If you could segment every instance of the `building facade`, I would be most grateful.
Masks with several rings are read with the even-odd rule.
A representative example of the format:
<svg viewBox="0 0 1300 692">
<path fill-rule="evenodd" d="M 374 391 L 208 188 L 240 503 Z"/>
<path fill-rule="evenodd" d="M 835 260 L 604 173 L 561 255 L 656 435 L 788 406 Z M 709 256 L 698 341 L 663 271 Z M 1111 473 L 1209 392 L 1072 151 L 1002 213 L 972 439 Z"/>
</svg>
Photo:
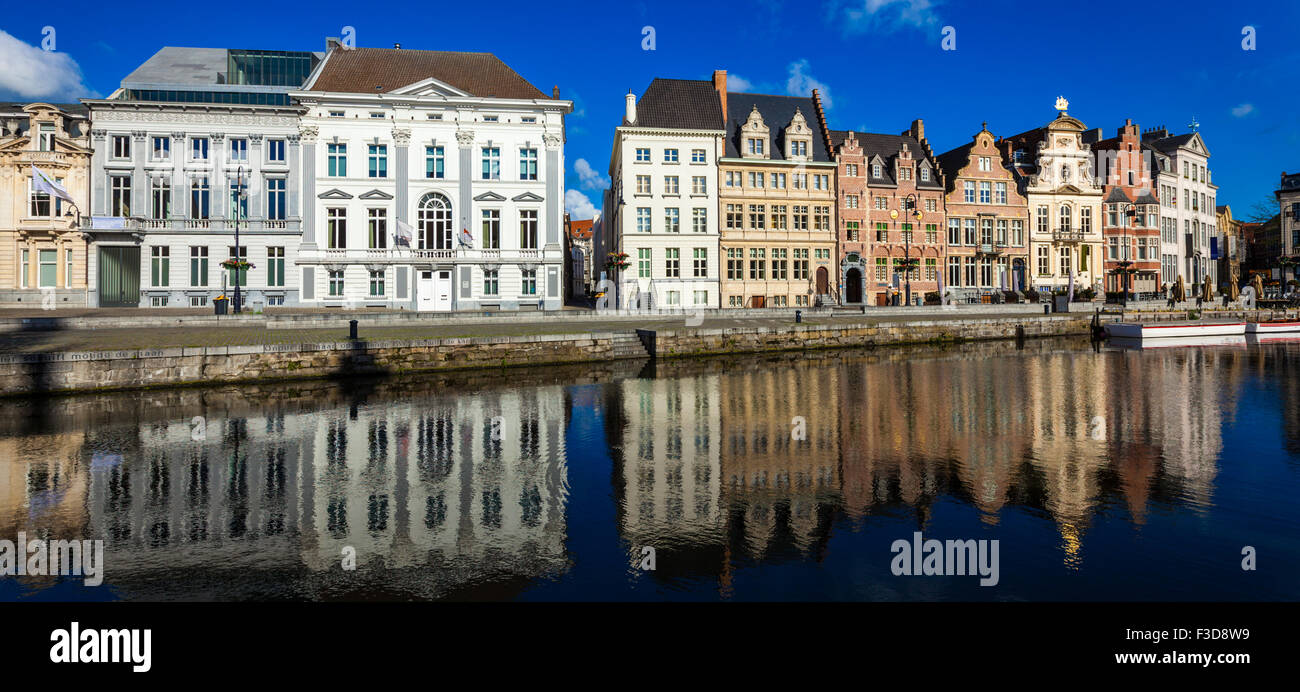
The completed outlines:
<svg viewBox="0 0 1300 692">
<path fill-rule="evenodd" d="M 1241 267 L 1245 251 L 1242 234 L 1241 222 L 1233 218 L 1230 205 L 1218 205 L 1216 209 L 1216 228 L 1220 237 L 1219 244 L 1220 254 L 1218 272 L 1220 290 L 1225 290 L 1230 281 L 1240 285 L 1243 276 Z"/>
<path fill-rule="evenodd" d="M 1102 231 L 1105 238 L 1105 273 L 1104 284 L 1106 292 L 1121 292 L 1125 290 L 1132 294 L 1155 294 L 1161 290 L 1161 226 L 1160 203 L 1153 193 L 1154 175 L 1151 166 L 1152 159 L 1145 154 L 1141 143 L 1139 127 L 1127 119 L 1125 125 L 1119 128 L 1115 137 L 1101 140 L 1101 129 L 1091 131 L 1088 140 L 1094 152 L 1098 177 L 1103 185 Z"/>
<path fill-rule="evenodd" d="M 1073 283 L 1076 289 L 1101 289 L 1103 236 L 1100 222 L 1102 187 L 1094 176 L 1092 152 L 1082 137 L 1087 128 L 1081 121 L 1068 115 L 1066 99 L 1057 98 L 1058 117 L 1045 126 L 998 141 L 1005 163 L 1014 173 L 1020 190 L 1027 200 L 1030 219 L 1030 284 L 1038 291 L 1064 290 Z"/>
<path fill-rule="evenodd" d="M 1161 216 L 1166 227 L 1162 242 L 1162 254 L 1172 259 L 1173 266 L 1163 270 L 1162 283 L 1173 284 L 1181 275 L 1191 292 L 1194 284 L 1199 287 L 1207 275 L 1215 282 L 1217 270 L 1216 200 L 1217 190 L 1207 165 L 1210 153 L 1198 131 L 1175 136 L 1162 126 L 1142 131 L 1141 140 L 1166 157 L 1156 168 L 1156 188 L 1158 197 L 1171 203 L 1161 207 Z"/>
<path fill-rule="evenodd" d="M 571 220 L 566 212 L 566 225 L 565 234 L 568 263 L 566 270 L 567 283 L 566 288 L 566 298 L 583 298 L 587 295 L 590 284 L 590 275 L 593 247 L 592 243 L 593 231 L 596 220 Z"/>
<path fill-rule="evenodd" d="M 853 133 L 853 139 L 861 142 L 864 164 L 859 177 L 846 176 L 840 186 L 843 206 L 852 208 L 856 204 L 866 208 L 863 228 L 853 228 L 847 220 L 840 246 L 840 266 L 844 305 L 921 304 L 927 292 L 938 292 L 940 284 L 940 264 L 945 254 L 943 229 L 945 225 L 943 173 L 925 138 L 923 122 L 917 119 L 908 130 L 899 135 Z"/>
<path fill-rule="evenodd" d="M 86 243 L 80 229 L 90 208 L 90 138 L 86 107 L 82 105 L 0 104 L 0 196 L 0 306 L 49 309 L 86 306 Z M 76 204 L 33 189 L 33 166 L 65 188 Z"/>
<path fill-rule="evenodd" d="M 835 251 L 836 163 L 830 158 L 828 136 L 818 93 L 814 90 L 811 97 L 774 96 L 729 92 L 723 100 L 729 110 L 724 155 L 718 163 L 719 207 L 722 220 L 719 254 L 724 263 L 720 283 L 722 308 L 803 307 L 832 302 L 831 280 Z"/>
<path fill-rule="evenodd" d="M 1284 281 L 1300 278 L 1297 272 L 1297 262 L 1300 262 L 1300 173 L 1294 173 L 1289 175 L 1284 172 L 1281 177 L 1279 188 L 1275 193 L 1280 208 L 1281 240 L 1282 246 L 1281 251 L 1280 272 Z"/>
<path fill-rule="evenodd" d="M 304 217 L 300 256 L 302 302 L 308 305 L 350 307 L 372 306 L 429 311 L 480 309 L 561 309 L 564 256 L 563 225 L 564 115 L 572 110 L 572 102 L 559 100 L 557 87 L 550 98 L 491 54 L 344 47 L 333 41 L 323 61 L 293 97 L 302 105 Z"/>
<path fill-rule="evenodd" d="M 719 307 L 718 159 L 724 155 L 726 72 L 716 71 L 712 81 L 655 78 L 638 101 L 630 92 L 626 97 L 624 123 L 615 130 L 609 173 L 612 185 L 604 199 L 601 235 L 596 252 L 606 281 L 599 290 L 615 289 L 607 304 L 623 309 L 686 309 Z"/>
<path fill-rule="evenodd" d="M 288 91 L 298 86 L 319 58 L 314 53 L 165 47 L 123 81 L 120 88 L 106 99 L 85 99 L 93 122 L 91 244 L 87 278 L 92 306 L 202 307 L 221 295 L 232 298 L 237 283 L 244 306 L 251 310 L 298 303 L 295 255 L 301 232 L 298 117 L 301 111 L 290 103 Z"/>
<path fill-rule="evenodd" d="M 944 200 L 946 219 L 946 257 L 943 277 L 945 289 L 954 299 L 966 302 L 978 301 L 995 290 L 1023 290 L 1029 287 L 1028 205 L 1024 195 L 1018 189 L 1014 175 L 1004 164 L 994 136 L 987 128 L 987 122 L 969 143 L 938 156 L 946 185 Z"/>
</svg>

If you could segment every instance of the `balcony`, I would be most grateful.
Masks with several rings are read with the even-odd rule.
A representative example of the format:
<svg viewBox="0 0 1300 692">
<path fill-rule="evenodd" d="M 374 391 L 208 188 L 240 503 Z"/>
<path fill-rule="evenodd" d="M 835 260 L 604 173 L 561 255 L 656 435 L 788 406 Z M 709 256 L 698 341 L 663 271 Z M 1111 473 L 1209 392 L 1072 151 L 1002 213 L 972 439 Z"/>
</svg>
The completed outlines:
<svg viewBox="0 0 1300 692">
<path fill-rule="evenodd" d="M 990 255 L 1001 255 L 1009 245 L 1005 242 L 989 243 L 987 242 L 977 245 L 976 248 L 977 254 Z"/>
<path fill-rule="evenodd" d="M 1053 229 L 1052 234 L 1052 238 L 1054 242 L 1081 242 L 1087 239 L 1085 232 L 1078 230 L 1069 230 Z"/>
<path fill-rule="evenodd" d="M 301 256 L 303 260 L 320 259 L 328 262 L 347 263 L 405 263 L 434 261 L 453 262 L 514 263 L 526 264 L 539 262 L 546 259 L 558 262 L 563 260 L 558 252 L 552 257 L 546 258 L 540 249 L 423 249 L 401 248 L 324 248 L 313 252 L 304 250 Z"/>
<path fill-rule="evenodd" d="M 69 159 L 66 153 L 51 151 L 27 151 L 25 152 L 20 152 L 18 160 L 19 164 L 33 164 L 37 165 L 46 164 L 56 164 L 65 165 L 69 163 Z"/>
</svg>

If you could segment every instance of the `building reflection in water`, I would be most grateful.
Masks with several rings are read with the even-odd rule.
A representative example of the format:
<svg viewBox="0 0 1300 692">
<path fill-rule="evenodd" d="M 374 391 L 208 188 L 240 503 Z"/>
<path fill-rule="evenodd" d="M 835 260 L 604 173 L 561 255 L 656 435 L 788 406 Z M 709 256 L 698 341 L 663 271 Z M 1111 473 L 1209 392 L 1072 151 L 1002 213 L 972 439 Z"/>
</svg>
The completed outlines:
<svg viewBox="0 0 1300 692">
<path fill-rule="evenodd" d="M 492 374 L 364 386 L 323 382 L 207 392 L 192 390 L 78 398 L 53 403 L 41 431 L 23 429 L 19 403 L 0 403 L 0 534 L 105 539 L 109 583 L 126 597 L 167 599 L 510 598 L 537 581 L 562 579 L 571 572 L 567 511 L 599 513 L 609 497 L 568 497 L 570 418 L 599 410 L 605 439 L 582 439 L 582 463 L 604 463 L 599 444 L 609 448 L 614 512 L 629 579 L 643 578 L 637 566 L 643 546 L 656 548 L 658 583 L 687 589 L 702 582 L 730 596 L 740 571 L 756 565 L 824 562 L 836 530 L 856 532 L 885 520 L 928 532 L 942 502 L 997 532 L 1012 518 L 1046 522 L 1061 564 L 1073 570 L 1088 560 L 1089 529 L 1103 515 L 1139 527 L 1170 507 L 1204 513 L 1214 506 L 1223 427 L 1233 421 L 1244 379 L 1274 376 L 1288 450 L 1300 450 L 1300 380 L 1296 348 L 1178 349 L 1161 352 L 1091 350 L 1040 341 L 1020 350 L 1008 343 L 925 349 L 859 351 L 660 363 L 653 378 L 591 367 L 504 378 Z M 355 549 L 357 570 L 340 567 L 348 549 Z"/>
</svg>

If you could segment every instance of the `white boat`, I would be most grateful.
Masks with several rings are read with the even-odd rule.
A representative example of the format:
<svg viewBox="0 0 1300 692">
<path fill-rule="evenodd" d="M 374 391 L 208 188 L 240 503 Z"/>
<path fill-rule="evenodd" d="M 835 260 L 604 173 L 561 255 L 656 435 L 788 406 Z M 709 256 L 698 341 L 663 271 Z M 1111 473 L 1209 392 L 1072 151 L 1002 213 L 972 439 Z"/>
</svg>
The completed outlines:
<svg viewBox="0 0 1300 692">
<path fill-rule="evenodd" d="M 1213 323 L 1193 321 L 1156 324 L 1124 323 L 1116 322 L 1103 325 L 1107 335 L 1111 337 L 1140 339 L 1149 338 L 1198 337 L 1244 335 L 1246 331 L 1246 322 L 1228 323 Z"/>
<path fill-rule="evenodd" d="M 1269 334 L 1291 332 L 1300 332 L 1300 321 L 1292 320 L 1276 320 L 1264 322 L 1252 322 L 1247 324 L 1246 331 L 1249 334 Z"/>
<path fill-rule="evenodd" d="M 1131 338 L 1119 337 L 1108 339 L 1105 345 L 1109 348 L 1125 350 L 1146 350 L 1164 348 L 1210 347 L 1246 347 L 1249 343 L 1246 335 L 1228 335 L 1224 336 L 1166 337 Z"/>
</svg>

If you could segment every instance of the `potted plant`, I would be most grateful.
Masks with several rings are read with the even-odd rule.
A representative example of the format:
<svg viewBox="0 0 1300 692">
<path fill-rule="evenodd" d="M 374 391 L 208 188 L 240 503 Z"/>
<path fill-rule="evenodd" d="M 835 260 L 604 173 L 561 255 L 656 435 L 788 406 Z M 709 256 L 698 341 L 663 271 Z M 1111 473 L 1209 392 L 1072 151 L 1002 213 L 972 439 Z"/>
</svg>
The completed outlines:
<svg viewBox="0 0 1300 692">
<path fill-rule="evenodd" d="M 606 269 L 611 272 L 624 270 L 630 267 L 629 254 L 621 252 L 612 252 L 607 254 L 607 259 L 605 265 Z"/>
</svg>

